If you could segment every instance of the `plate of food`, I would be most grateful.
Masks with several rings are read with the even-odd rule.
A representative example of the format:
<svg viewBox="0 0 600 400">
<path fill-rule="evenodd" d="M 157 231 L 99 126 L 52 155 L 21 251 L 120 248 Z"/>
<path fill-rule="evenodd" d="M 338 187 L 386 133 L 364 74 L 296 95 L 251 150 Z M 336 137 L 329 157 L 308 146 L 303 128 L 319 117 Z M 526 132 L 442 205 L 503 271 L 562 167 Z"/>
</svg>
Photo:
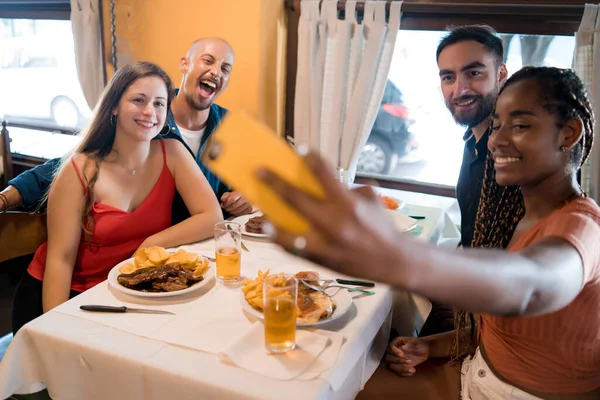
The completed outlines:
<svg viewBox="0 0 600 400">
<path fill-rule="evenodd" d="M 262 214 L 263 213 L 258 212 L 253 214 L 243 215 L 235 218 L 231 221 L 241 224 L 241 233 L 246 236 L 261 238 L 266 238 L 269 236 L 263 233 L 262 227 L 267 218 Z"/>
<path fill-rule="evenodd" d="M 119 291 L 125 294 L 142 297 L 167 297 L 176 296 L 198 290 L 208 284 L 214 276 L 214 272 L 207 259 L 197 254 L 180 249 L 174 253 L 170 253 L 161 247 L 139 248 L 132 258 L 123 261 L 111 269 L 108 276 L 108 283 Z"/>
<path fill-rule="evenodd" d="M 297 326 L 302 327 L 309 327 L 322 325 L 338 319 L 347 313 L 350 309 L 352 305 L 352 297 L 347 290 L 338 288 L 333 288 L 325 292 L 312 289 L 307 286 L 299 280 L 303 278 L 314 279 L 319 278 L 318 273 L 310 271 L 299 272 L 295 276 L 299 279 L 298 286 L 298 309 Z M 257 277 L 253 280 L 245 280 L 241 291 L 240 300 L 244 311 L 260 319 L 264 319 L 263 310 L 263 285 L 264 279 L 269 275 L 270 269 L 264 272 L 259 271 Z M 310 281 L 311 286 L 320 287 L 318 281 Z"/>
<path fill-rule="evenodd" d="M 395 211 L 400 209 L 404 207 L 406 203 L 396 198 L 379 194 L 378 196 L 382 204 L 386 209 Z"/>
</svg>

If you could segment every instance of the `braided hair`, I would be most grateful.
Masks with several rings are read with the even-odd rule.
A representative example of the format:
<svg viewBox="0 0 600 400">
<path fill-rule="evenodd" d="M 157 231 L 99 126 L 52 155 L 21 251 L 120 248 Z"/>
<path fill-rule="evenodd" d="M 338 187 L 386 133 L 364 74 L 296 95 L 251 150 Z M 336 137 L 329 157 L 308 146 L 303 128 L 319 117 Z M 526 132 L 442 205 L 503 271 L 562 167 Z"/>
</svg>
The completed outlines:
<svg viewBox="0 0 600 400">
<path fill-rule="evenodd" d="M 549 67 L 525 67 L 511 76 L 500 91 L 499 96 L 509 86 L 517 82 L 532 79 L 537 82 L 540 104 L 550 114 L 556 116 L 558 129 L 563 128 L 571 118 L 580 118 L 583 123 L 584 132 L 579 142 L 571 149 L 570 162 L 578 169 L 584 164 L 590 154 L 593 142 L 595 118 L 589 97 L 583 83 L 572 70 Z M 501 187 L 496 181 L 493 158 L 488 152 L 475 226 L 471 247 L 503 249 L 507 247 L 518 224 L 525 214 L 524 203 L 520 188 L 516 186 Z M 471 348 L 475 334 L 475 317 L 463 310 L 457 310 L 455 314 L 456 337 L 452 352 L 457 358 L 468 353 Z M 470 325 L 470 332 L 466 333 L 464 328 Z"/>
</svg>

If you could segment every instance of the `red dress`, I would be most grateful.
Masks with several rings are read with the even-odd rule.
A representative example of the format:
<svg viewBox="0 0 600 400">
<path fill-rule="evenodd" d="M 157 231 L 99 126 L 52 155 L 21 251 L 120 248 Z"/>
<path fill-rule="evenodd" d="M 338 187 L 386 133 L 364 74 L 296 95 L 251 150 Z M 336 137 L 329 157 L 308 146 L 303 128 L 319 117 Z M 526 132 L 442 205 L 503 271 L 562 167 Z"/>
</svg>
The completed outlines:
<svg viewBox="0 0 600 400">
<path fill-rule="evenodd" d="M 82 292 L 105 280 L 109 272 L 116 264 L 130 257 L 146 238 L 171 226 L 172 206 L 175 190 L 175 181 L 167 165 L 164 143 L 160 141 L 163 154 L 163 166 L 159 179 L 146 199 L 132 212 L 127 212 L 106 204 L 95 202 L 90 213 L 94 223 L 94 228 L 90 246 L 83 231 L 74 268 L 71 286 L 71 290 Z M 35 278 L 42 281 L 44 276 L 48 243 L 44 242 L 38 249 L 28 269 L 28 273 Z M 87 188 L 75 163 L 71 160 L 82 182 L 87 194 Z"/>
</svg>

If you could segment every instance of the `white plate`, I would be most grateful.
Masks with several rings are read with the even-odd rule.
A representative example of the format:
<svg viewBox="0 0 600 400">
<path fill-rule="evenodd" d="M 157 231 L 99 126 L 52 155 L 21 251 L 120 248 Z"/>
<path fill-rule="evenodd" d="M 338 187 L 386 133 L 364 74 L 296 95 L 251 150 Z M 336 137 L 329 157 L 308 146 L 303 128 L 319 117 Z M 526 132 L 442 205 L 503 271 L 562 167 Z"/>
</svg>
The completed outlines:
<svg viewBox="0 0 600 400">
<path fill-rule="evenodd" d="M 167 292 L 144 292 L 130 289 L 119 284 L 117 278 L 120 274 L 119 269 L 124 263 L 133 263 L 135 259 L 131 258 L 121 262 L 111 269 L 108 276 L 108 280 L 109 284 L 119 291 L 126 294 L 139 297 L 168 297 L 177 296 L 192 292 L 200 289 L 209 283 L 214 277 L 214 268 L 209 264 L 209 268 L 203 274 L 204 279 L 201 281 L 185 289 L 177 291 Z"/>
<path fill-rule="evenodd" d="M 392 210 L 387 210 L 392 218 L 395 225 L 398 231 L 402 232 L 406 232 L 410 231 L 414 229 L 418 226 L 416 220 L 406 215 L 398 213 Z"/>
<path fill-rule="evenodd" d="M 247 232 L 246 229 L 245 225 L 251 218 L 264 215 L 260 212 L 255 212 L 257 213 L 244 215 L 235 218 L 231 220 L 231 222 L 235 222 L 241 225 L 241 233 L 246 236 L 260 238 L 268 238 L 268 235 L 267 235 L 263 233 L 259 233 Z"/>
<path fill-rule="evenodd" d="M 347 290 L 339 288 L 331 289 L 328 291 L 335 294 L 331 298 L 337 306 L 333 313 L 329 318 L 321 320 L 315 323 L 310 324 L 299 322 L 297 322 L 297 326 L 302 327 L 309 327 L 322 325 L 335 320 L 341 317 L 349 311 L 352 305 L 352 297 Z M 244 294 L 240 289 L 240 299 L 243 310 L 256 317 L 262 320 L 264 317 L 263 313 L 258 311 L 248 304 L 244 296 Z"/>
</svg>

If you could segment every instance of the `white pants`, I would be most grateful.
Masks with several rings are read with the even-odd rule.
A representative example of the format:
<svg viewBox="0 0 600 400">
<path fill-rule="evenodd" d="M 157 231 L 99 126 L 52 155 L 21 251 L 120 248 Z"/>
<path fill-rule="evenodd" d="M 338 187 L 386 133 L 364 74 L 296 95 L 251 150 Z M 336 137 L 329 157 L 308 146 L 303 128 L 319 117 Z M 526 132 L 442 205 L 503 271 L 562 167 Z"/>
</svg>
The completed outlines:
<svg viewBox="0 0 600 400">
<path fill-rule="evenodd" d="M 543 400 L 540 398 L 532 395 L 502 381 L 496 377 L 481 355 L 478 347 L 474 356 L 468 358 L 463 362 L 461 370 L 461 399 L 466 400 Z"/>
</svg>

